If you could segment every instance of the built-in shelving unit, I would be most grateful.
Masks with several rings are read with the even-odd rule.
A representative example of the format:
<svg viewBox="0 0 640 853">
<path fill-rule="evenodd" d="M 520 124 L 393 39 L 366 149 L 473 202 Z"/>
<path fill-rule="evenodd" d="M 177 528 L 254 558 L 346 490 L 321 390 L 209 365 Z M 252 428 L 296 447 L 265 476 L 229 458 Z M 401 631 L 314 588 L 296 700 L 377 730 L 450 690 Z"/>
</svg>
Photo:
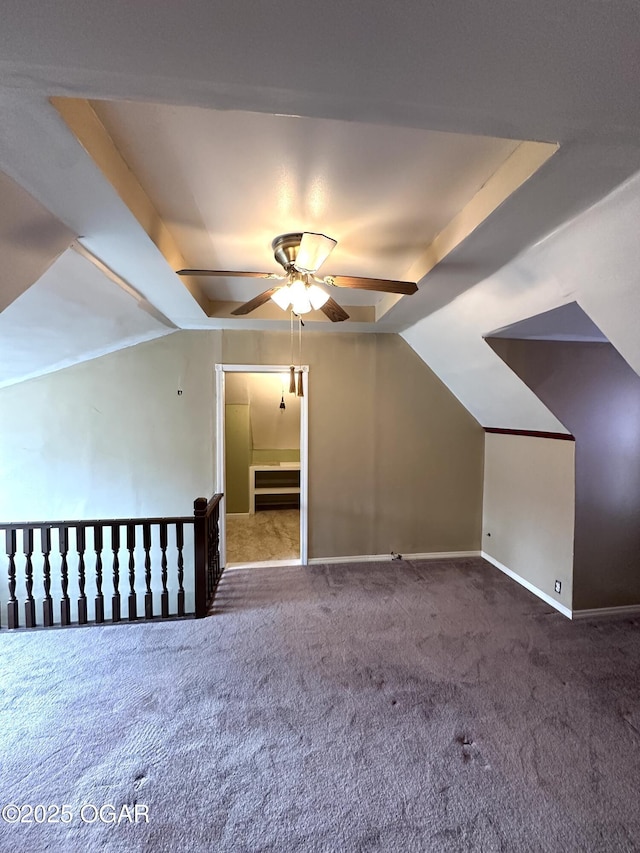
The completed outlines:
<svg viewBox="0 0 640 853">
<path fill-rule="evenodd" d="M 254 465 L 249 467 L 249 514 L 254 514 L 257 508 L 263 508 L 270 507 L 279 508 L 283 506 L 299 507 L 300 483 L 300 463 L 285 463 L 277 465 Z"/>
</svg>

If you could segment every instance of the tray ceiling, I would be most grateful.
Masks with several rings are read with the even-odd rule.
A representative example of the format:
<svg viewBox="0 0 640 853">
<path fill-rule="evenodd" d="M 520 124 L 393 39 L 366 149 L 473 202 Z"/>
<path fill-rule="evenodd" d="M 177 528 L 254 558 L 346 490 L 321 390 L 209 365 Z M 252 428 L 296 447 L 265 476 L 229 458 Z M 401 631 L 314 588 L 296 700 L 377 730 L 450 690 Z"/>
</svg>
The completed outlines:
<svg viewBox="0 0 640 853">
<path fill-rule="evenodd" d="M 171 236 L 173 269 L 181 267 L 282 272 L 272 256 L 271 242 L 276 235 L 291 231 L 320 231 L 339 240 L 322 273 L 418 281 L 553 152 L 556 146 L 481 136 L 317 118 L 145 103 L 56 99 L 57 107 L 126 202 L 131 192 L 124 184 L 133 183 L 145 200 L 143 220 L 150 212 Z M 263 280 L 200 277 L 188 283 L 208 316 L 228 317 L 233 309 L 266 289 Z M 351 322 L 373 323 L 401 300 L 381 294 L 341 289 L 335 292 L 340 304 L 353 308 Z M 500 183 L 495 179 L 528 145 L 535 149 L 536 164 Z M 506 184 L 482 213 L 461 221 L 470 205 L 491 182 Z M 283 313 L 269 302 L 250 317 L 283 322 Z M 446 246 L 433 247 L 447 229 L 454 231 Z M 105 160 L 104 147 L 113 149 Z"/>
</svg>

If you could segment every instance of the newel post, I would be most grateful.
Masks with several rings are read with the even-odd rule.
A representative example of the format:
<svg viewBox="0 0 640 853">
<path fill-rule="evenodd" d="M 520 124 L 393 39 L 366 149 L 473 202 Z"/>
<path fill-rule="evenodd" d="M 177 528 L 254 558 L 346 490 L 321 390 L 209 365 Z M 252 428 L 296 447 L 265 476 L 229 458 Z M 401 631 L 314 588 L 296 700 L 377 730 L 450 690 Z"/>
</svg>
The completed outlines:
<svg viewBox="0 0 640 853">
<path fill-rule="evenodd" d="M 207 587 L 208 545 L 206 512 L 208 501 L 201 497 L 194 500 L 194 528 L 195 602 L 195 618 L 204 618 L 207 614 Z"/>
</svg>

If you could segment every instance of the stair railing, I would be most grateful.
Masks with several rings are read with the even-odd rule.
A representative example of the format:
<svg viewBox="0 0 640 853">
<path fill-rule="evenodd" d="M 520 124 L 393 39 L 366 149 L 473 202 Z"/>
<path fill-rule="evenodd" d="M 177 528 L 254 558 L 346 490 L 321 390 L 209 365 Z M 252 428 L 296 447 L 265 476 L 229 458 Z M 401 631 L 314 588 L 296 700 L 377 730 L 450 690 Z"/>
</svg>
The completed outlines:
<svg viewBox="0 0 640 853">
<path fill-rule="evenodd" d="M 204 618 L 210 609 L 222 571 L 219 552 L 219 508 L 222 495 L 217 493 L 208 501 L 204 498 L 195 499 L 193 516 L 178 517 L 48 521 L 0 523 L 0 548 L 4 534 L 7 563 L 8 595 L 6 599 L 6 625 L 9 629 L 112 623 L 187 617 Z M 185 570 L 194 582 L 185 584 Z M 0 628 L 4 623 L 0 606 Z"/>
</svg>

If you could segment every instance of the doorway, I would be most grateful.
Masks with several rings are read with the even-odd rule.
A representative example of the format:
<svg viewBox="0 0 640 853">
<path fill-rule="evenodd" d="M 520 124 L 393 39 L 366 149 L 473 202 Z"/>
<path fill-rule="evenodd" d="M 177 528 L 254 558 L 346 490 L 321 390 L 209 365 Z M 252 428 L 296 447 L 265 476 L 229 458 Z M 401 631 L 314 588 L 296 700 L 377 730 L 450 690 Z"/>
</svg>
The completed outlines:
<svg viewBox="0 0 640 853">
<path fill-rule="evenodd" d="M 221 508 L 220 553 L 223 566 L 307 565 L 308 552 L 308 366 L 302 366 L 302 397 L 289 394 L 289 367 L 281 365 L 240 365 L 216 364 L 216 490 L 224 494 Z"/>
</svg>

